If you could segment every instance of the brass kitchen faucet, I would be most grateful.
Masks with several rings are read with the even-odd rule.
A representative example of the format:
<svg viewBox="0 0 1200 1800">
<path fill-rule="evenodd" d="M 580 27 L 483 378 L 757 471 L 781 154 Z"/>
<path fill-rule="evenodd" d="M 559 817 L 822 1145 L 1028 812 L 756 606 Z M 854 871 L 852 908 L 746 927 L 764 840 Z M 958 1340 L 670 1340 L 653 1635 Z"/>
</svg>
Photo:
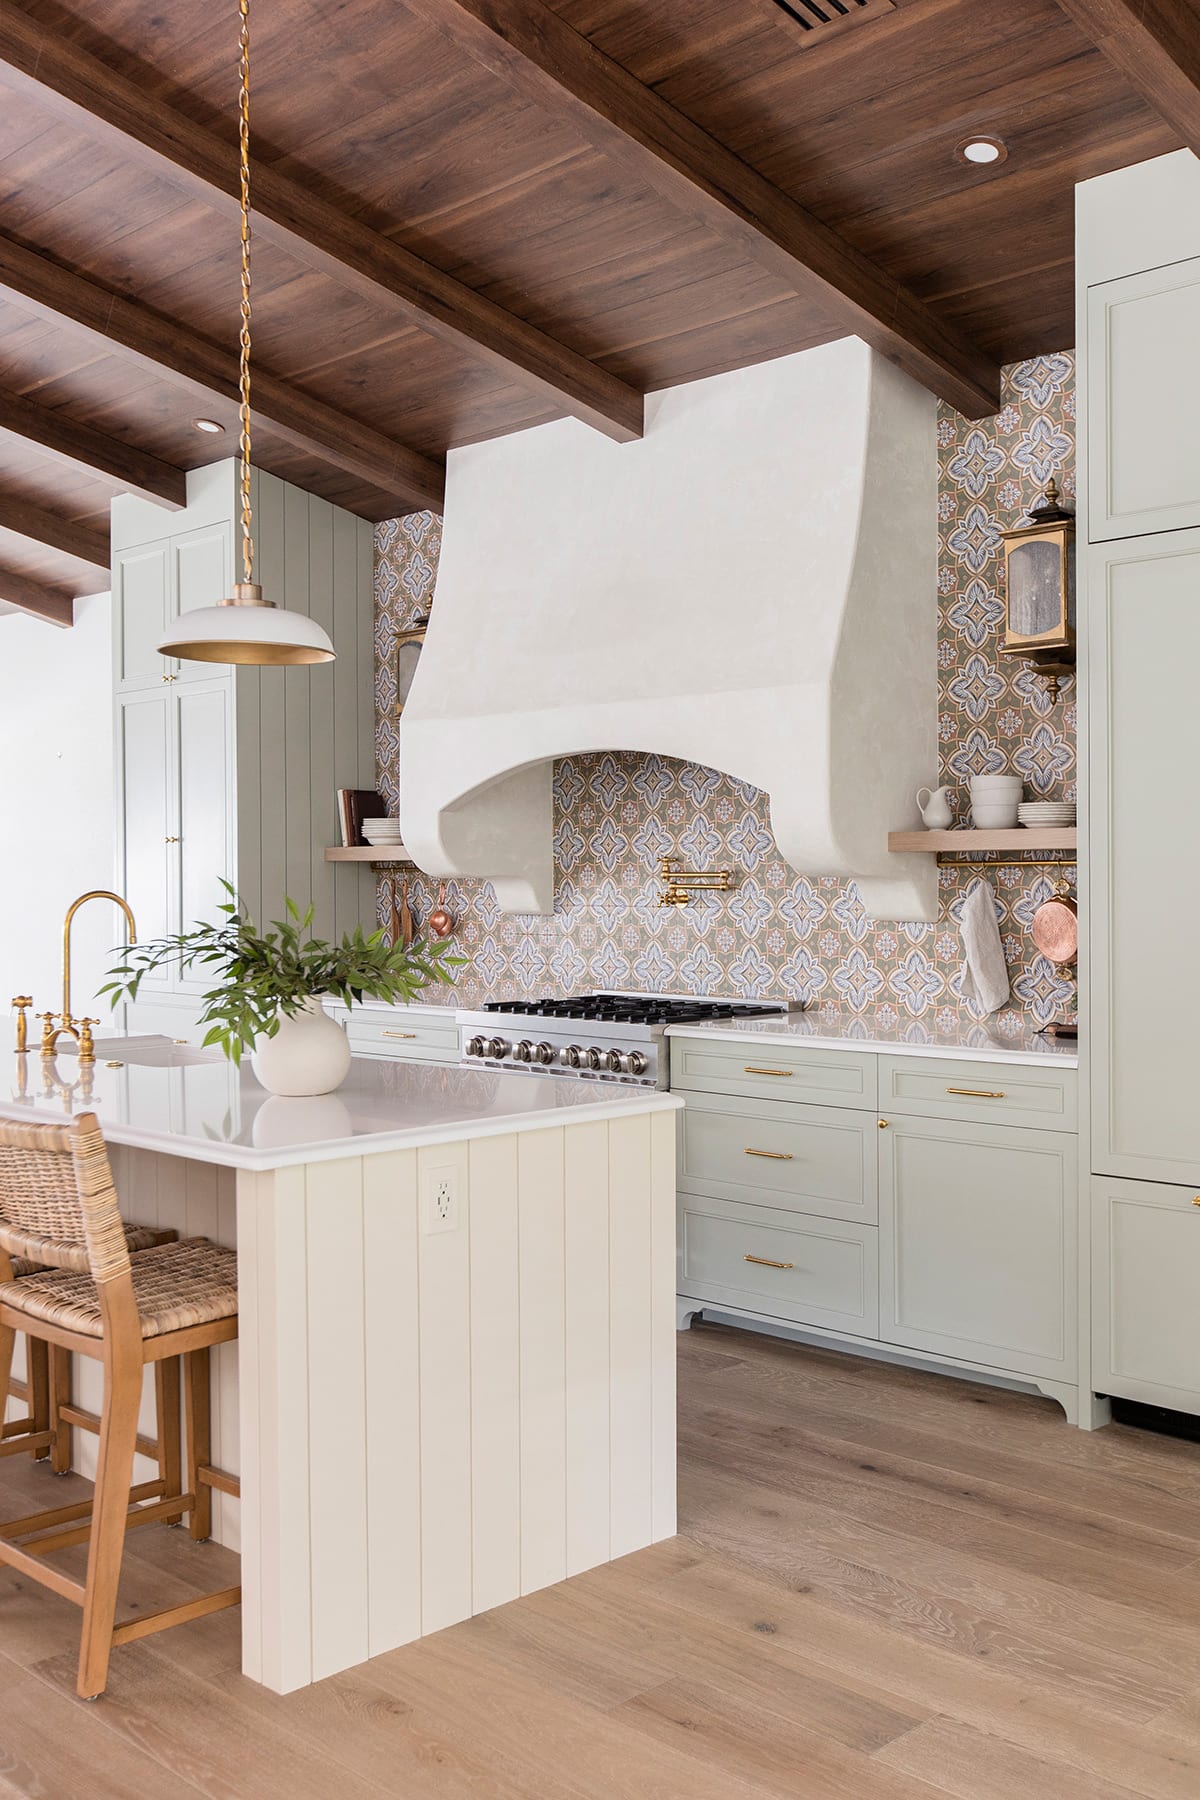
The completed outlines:
<svg viewBox="0 0 1200 1800">
<path fill-rule="evenodd" d="M 80 1066 L 96 1061 L 91 1027 L 100 1020 L 86 1017 L 76 1020 L 73 1015 L 71 997 L 71 928 L 75 913 L 88 901 L 102 898 L 111 901 L 124 913 L 128 926 L 127 942 L 132 946 L 137 941 L 134 917 L 129 905 L 119 894 L 106 890 L 92 890 L 76 898 L 68 908 L 63 924 L 63 1002 L 57 1025 L 53 1012 L 40 1014 L 43 1024 L 40 1048 L 42 1057 L 53 1057 L 59 1037 L 66 1034 L 78 1043 L 78 1059 Z M 26 1046 L 25 1007 L 33 1003 L 29 996 L 17 996 L 12 1003 L 18 1008 L 17 1049 L 24 1052 Z"/>
</svg>

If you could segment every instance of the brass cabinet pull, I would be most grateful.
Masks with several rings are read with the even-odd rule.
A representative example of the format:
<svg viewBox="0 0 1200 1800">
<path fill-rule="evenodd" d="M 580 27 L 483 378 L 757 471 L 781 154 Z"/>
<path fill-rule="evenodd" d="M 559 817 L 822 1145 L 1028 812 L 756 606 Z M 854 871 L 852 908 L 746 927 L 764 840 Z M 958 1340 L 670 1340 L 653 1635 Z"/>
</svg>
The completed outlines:
<svg viewBox="0 0 1200 1800">
<path fill-rule="evenodd" d="M 744 1151 L 746 1155 L 765 1159 L 789 1161 L 794 1159 L 793 1153 L 783 1153 L 746 1147 Z"/>
<path fill-rule="evenodd" d="M 746 1252 L 743 1260 L 748 1263 L 783 1270 L 789 1270 L 794 1268 L 794 1264 L 790 1262 L 784 1262 L 760 1257 Z"/>
<path fill-rule="evenodd" d="M 1198 1195 L 1193 1197 L 1192 1202 L 1193 1206 L 1200 1208 L 1200 1195 Z"/>
<path fill-rule="evenodd" d="M 877 1122 L 879 1130 L 889 1129 L 889 1121 L 885 1119 L 879 1119 Z"/>
<path fill-rule="evenodd" d="M 794 1075 L 795 1071 L 788 1069 L 768 1068 L 745 1066 L 744 1072 L 753 1075 L 762 1075 L 780 1078 L 790 1078 Z"/>
<path fill-rule="evenodd" d="M 171 844 L 178 843 L 180 840 L 178 836 L 168 836 L 163 840 L 167 844 Z"/>
<path fill-rule="evenodd" d="M 415 1039 L 418 1034 L 414 1032 L 404 1032 L 384 1029 L 382 1036 L 387 1037 L 411 1040 Z"/>
<path fill-rule="evenodd" d="M 948 1086 L 946 1090 L 946 1094 L 993 1099 L 998 1099 L 1006 1097 L 1004 1090 L 979 1090 L 960 1087 Z"/>
</svg>

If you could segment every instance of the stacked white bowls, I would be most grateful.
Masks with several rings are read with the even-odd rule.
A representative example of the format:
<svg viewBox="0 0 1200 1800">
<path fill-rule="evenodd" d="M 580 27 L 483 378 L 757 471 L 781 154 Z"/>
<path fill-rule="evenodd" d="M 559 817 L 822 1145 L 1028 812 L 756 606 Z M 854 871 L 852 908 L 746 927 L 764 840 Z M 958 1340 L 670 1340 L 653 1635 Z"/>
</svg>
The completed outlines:
<svg viewBox="0 0 1200 1800">
<path fill-rule="evenodd" d="M 993 774 L 973 776 L 970 780 L 972 822 L 977 829 L 1009 829 L 1018 824 L 1018 809 L 1023 795 L 1023 781 L 1019 775 Z"/>
</svg>

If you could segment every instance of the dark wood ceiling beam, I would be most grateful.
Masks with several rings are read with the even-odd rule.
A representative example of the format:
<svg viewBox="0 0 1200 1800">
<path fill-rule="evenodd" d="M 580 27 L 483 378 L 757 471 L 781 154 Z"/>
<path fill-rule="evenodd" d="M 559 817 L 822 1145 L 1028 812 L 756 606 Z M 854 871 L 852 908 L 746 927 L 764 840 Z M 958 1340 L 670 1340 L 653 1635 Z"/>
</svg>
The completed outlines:
<svg viewBox="0 0 1200 1800">
<path fill-rule="evenodd" d="M 1069 15 L 1100 52 L 1125 76 L 1129 83 L 1196 154 L 1200 156 L 1200 25 L 1194 9 L 1178 0 L 1058 0 L 1062 10 Z"/>
<path fill-rule="evenodd" d="M 593 144 L 715 233 L 789 282 L 796 290 L 971 418 L 997 411 L 1000 397 L 999 366 L 905 287 L 601 51 L 540 0 L 421 0 L 420 13 L 436 19 L 454 41 L 537 103 L 554 108 L 571 107 Z"/>
<path fill-rule="evenodd" d="M 62 628 L 73 626 L 73 602 L 25 576 L 0 567 L 0 599 L 7 602 L 18 610 L 37 617 Z"/>
<path fill-rule="evenodd" d="M 106 574 L 110 565 L 110 550 L 108 534 L 49 511 L 18 495 L 0 492 L 0 527 L 76 559 Z"/>
<path fill-rule="evenodd" d="M 148 369 L 186 390 L 202 404 L 214 394 L 236 402 L 238 391 L 238 358 L 177 322 L 121 296 L 6 237 L 0 236 L 0 290 L 40 316 L 65 320 L 89 332 Z M 264 425 L 297 447 L 393 495 L 408 506 L 440 508 L 444 497 L 444 466 L 256 367 L 252 390 L 254 412 Z"/>
<path fill-rule="evenodd" d="M 0 390 L 0 429 L 35 446 L 46 458 L 88 472 L 111 484 L 172 510 L 181 510 L 186 504 L 186 478 L 183 470 L 119 439 L 113 438 L 55 409 L 43 407 L 23 397 Z"/>
<path fill-rule="evenodd" d="M 636 389 L 272 168 L 256 161 L 252 166 L 252 196 L 256 235 L 284 244 L 296 257 L 378 302 L 383 299 L 407 319 L 475 359 L 499 368 L 557 409 L 571 414 L 620 442 L 641 436 L 644 400 Z M 132 66 L 120 74 L 6 0 L 0 0 L 0 62 L 5 83 L 26 89 L 76 124 L 117 134 L 127 155 L 136 147 L 160 176 L 166 172 L 232 214 L 237 211 L 238 183 L 235 149 L 153 94 L 153 83 Z"/>
</svg>

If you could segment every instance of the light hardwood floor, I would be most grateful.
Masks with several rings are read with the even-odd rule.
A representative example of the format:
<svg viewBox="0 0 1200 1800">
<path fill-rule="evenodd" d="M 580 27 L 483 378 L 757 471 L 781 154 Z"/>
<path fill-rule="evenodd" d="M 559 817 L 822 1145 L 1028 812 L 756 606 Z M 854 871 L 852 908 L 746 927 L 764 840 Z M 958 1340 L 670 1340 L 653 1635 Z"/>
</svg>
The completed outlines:
<svg viewBox="0 0 1200 1800">
<path fill-rule="evenodd" d="M 1090 1435 L 1069 1429 L 1052 1403 L 703 1326 L 680 1338 L 680 1537 L 500 1609 L 285 1699 L 271 1695 L 238 1675 L 238 1614 L 221 1614 L 115 1652 L 108 1696 L 90 1707 L 73 1698 L 77 1614 L 52 1596 L 0 1571 L 0 1792 L 56 1800 L 357 1800 L 385 1794 L 411 1800 L 914 1800 L 1193 1800 L 1200 1796 L 1200 1448 L 1115 1427 Z M 131 1537 L 122 1607 L 165 1605 L 227 1578 L 230 1556 L 154 1526 Z M 11 1517 L 51 1479 L 19 1458 L 0 1466 L 0 1510 Z"/>
</svg>

